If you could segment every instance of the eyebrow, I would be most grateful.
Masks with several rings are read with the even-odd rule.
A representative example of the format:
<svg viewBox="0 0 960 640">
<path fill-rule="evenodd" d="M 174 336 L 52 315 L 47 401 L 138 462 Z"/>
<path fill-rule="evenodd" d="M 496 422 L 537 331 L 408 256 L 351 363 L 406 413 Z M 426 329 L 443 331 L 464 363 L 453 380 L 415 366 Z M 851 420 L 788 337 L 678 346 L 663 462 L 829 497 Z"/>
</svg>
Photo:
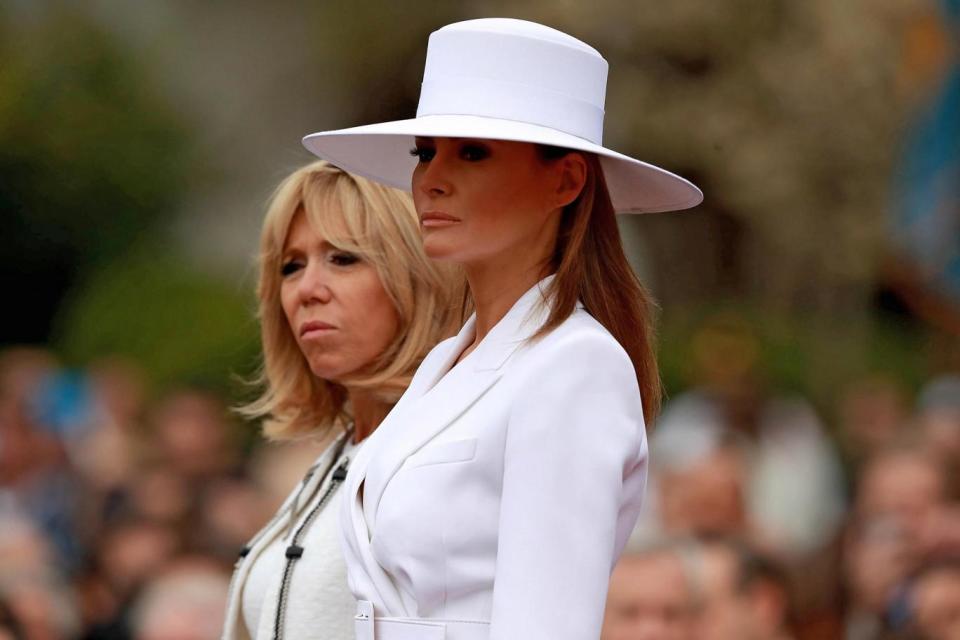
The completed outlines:
<svg viewBox="0 0 960 640">
<path fill-rule="evenodd" d="M 288 244 L 282 247 L 281 258 L 285 258 L 290 254 L 294 252 L 309 253 L 302 248 L 294 244 Z M 321 250 L 338 250 L 338 247 L 334 244 L 325 239 L 321 241 Z"/>
</svg>

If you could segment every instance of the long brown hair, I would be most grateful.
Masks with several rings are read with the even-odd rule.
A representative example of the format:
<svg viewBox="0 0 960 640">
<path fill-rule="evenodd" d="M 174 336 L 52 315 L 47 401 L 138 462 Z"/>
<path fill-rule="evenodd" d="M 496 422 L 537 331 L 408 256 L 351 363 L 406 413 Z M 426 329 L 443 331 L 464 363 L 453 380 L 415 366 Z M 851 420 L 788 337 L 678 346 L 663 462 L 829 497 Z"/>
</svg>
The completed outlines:
<svg viewBox="0 0 960 640">
<path fill-rule="evenodd" d="M 654 311 L 657 305 L 631 268 L 624 253 L 612 203 L 599 159 L 594 154 L 582 153 L 588 166 L 585 184 L 578 198 L 564 208 L 552 265 L 557 272 L 546 295 L 552 302 L 549 317 L 535 337 L 546 334 L 558 326 L 572 314 L 579 299 L 590 314 L 608 330 L 624 349 L 632 361 L 640 389 L 645 423 L 650 430 L 660 409 L 663 392 L 655 352 Z M 540 145 L 541 156 L 547 160 L 563 157 L 572 150 Z"/>
</svg>

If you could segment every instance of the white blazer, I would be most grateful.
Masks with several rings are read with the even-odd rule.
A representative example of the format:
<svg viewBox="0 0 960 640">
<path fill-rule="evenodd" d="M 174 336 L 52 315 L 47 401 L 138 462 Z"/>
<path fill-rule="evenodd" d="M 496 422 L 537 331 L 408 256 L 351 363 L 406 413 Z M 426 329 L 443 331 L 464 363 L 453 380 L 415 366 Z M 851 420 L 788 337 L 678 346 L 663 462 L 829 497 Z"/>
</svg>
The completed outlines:
<svg viewBox="0 0 960 640">
<path fill-rule="evenodd" d="M 357 639 L 584 640 L 599 638 L 609 577 L 639 514 L 647 473 L 647 446 L 640 394 L 634 369 L 623 347 L 580 305 L 564 323 L 539 341 L 527 342 L 548 317 L 542 290 L 549 277 L 528 291 L 470 354 L 451 369 L 458 355 L 473 341 L 475 317 L 471 317 L 457 336 L 438 344 L 425 359 L 403 397 L 358 454 L 346 480 L 341 499 L 341 526 L 349 586 L 358 600 Z"/>
</svg>

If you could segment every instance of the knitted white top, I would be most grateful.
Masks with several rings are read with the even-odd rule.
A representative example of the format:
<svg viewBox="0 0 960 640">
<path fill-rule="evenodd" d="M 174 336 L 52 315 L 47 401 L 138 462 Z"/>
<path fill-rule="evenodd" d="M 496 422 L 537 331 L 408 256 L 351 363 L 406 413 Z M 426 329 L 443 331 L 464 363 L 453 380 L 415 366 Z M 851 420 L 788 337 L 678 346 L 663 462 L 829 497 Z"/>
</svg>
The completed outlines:
<svg viewBox="0 0 960 640">
<path fill-rule="evenodd" d="M 329 466 L 327 476 L 310 496 L 300 496 L 297 516 L 254 557 L 241 595 L 241 616 L 249 637 L 258 640 L 271 640 L 275 638 L 349 640 L 354 638 L 353 620 L 357 604 L 347 585 L 346 570 L 340 547 L 338 522 L 337 491 L 327 495 L 334 472 L 345 459 L 351 460 L 359 445 L 348 441 L 336 464 L 322 464 L 317 471 L 321 473 Z M 279 623 L 276 618 L 286 571 L 287 575 L 283 609 Z M 286 558 L 292 545 L 302 548 L 301 555 L 291 562 Z M 326 495 L 326 504 L 318 509 L 318 504 Z M 328 458 L 328 451 L 318 459 Z"/>
</svg>

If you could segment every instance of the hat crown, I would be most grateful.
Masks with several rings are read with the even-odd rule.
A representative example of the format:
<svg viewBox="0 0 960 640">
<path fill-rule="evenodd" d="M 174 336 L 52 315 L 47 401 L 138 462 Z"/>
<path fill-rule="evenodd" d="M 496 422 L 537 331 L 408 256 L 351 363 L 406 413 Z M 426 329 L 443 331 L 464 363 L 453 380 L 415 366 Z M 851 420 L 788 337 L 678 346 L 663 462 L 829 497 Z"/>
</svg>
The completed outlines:
<svg viewBox="0 0 960 640">
<path fill-rule="evenodd" d="M 483 18 L 456 22 L 442 27 L 435 32 L 479 32 L 509 34 L 524 38 L 537 38 L 555 43 L 580 49 L 585 52 L 593 55 L 600 56 L 599 52 L 587 43 L 556 29 L 537 23 L 524 20 L 508 18 Z"/>
<path fill-rule="evenodd" d="M 431 34 L 417 115 L 469 115 L 511 120 L 548 127 L 601 145 L 605 94 L 608 64 L 596 50 L 580 40 L 544 25 L 516 19 L 494 18 L 464 21 L 445 26 Z"/>
</svg>

